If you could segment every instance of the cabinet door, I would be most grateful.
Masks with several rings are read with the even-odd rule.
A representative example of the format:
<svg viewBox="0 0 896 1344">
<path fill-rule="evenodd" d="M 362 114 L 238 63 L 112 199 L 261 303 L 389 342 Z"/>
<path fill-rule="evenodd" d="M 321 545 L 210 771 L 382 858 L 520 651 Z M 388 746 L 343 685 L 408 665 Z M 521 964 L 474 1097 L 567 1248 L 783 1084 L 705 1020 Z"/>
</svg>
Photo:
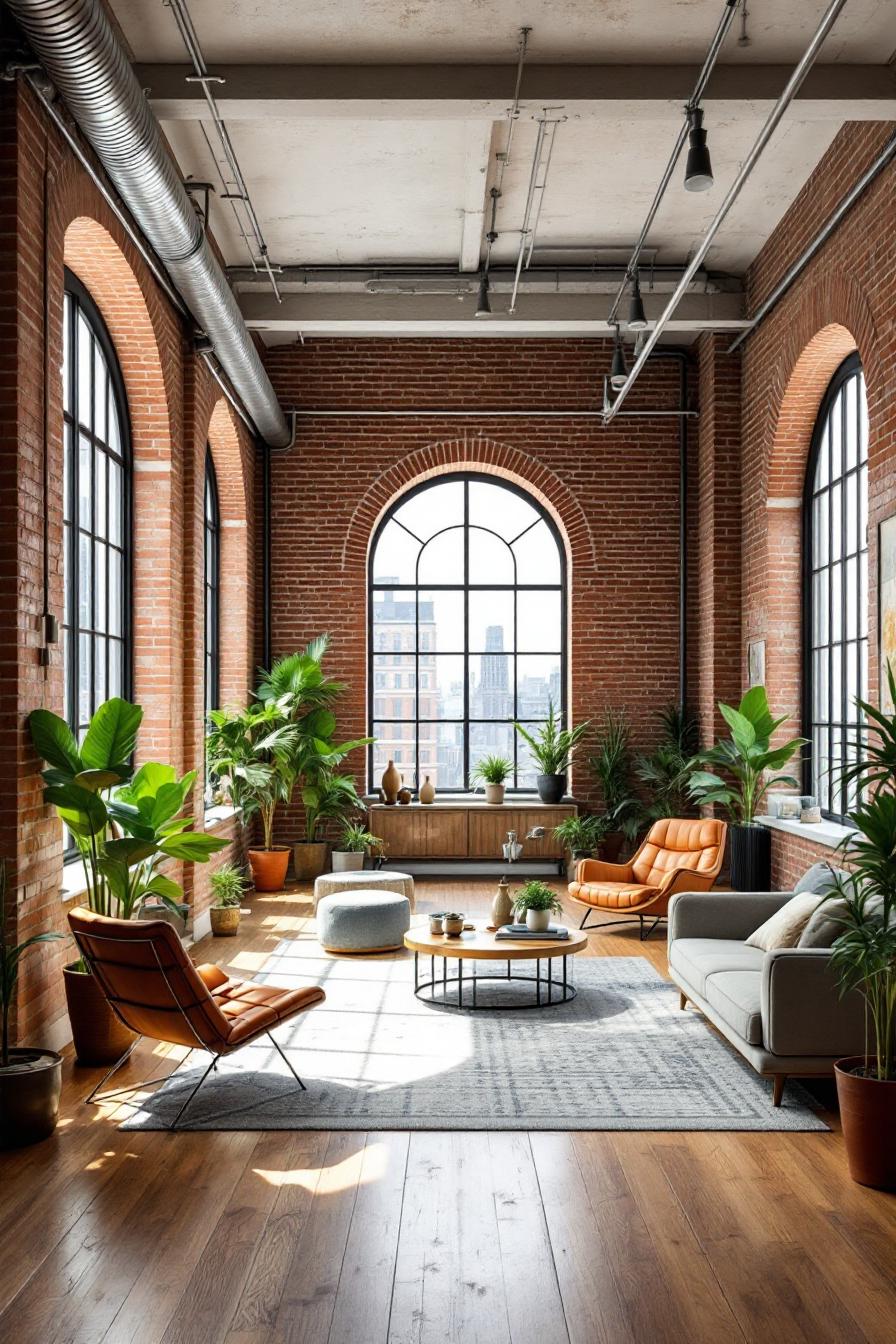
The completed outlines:
<svg viewBox="0 0 896 1344">
<path fill-rule="evenodd" d="M 493 812 L 483 809 L 471 810 L 469 814 L 469 853 L 471 858 L 499 860 L 502 858 L 502 849 L 508 830 L 516 830 L 519 840 L 522 821 L 522 813 L 496 807 Z"/>
<path fill-rule="evenodd" d="M 420 813 L 407 807 L 397 806 L 396 807 L 379 809 L 370 815 L 370 829 L 385 842 L 387 859 L 406 857 L 421 857 L 426 851 L 424 820 Z"/>
<path fill-rule="evenodd" d="M 563 851 L 562 845 L 553 834 L 553 829 L 565 817 L 573 814 L 574 808 L 558 808 L 542 808 L 521 813 L 519 831 L 521 838 L 525 841 L 523 858 L 536 860 L 561 858 Z M 525 840 L 525 837 L 533 827 L 542 827 L 545 833 L 544 838 L 539 840 Z"/>
<path fill-rule="evenodd" d="M 424 813 L 422 818 L 425 823 L 425 848 L 423 857 L 446 858 L 464 858 L 467 854 L 467 812 L 460 810 L 435 810 Z"/>
</svg>

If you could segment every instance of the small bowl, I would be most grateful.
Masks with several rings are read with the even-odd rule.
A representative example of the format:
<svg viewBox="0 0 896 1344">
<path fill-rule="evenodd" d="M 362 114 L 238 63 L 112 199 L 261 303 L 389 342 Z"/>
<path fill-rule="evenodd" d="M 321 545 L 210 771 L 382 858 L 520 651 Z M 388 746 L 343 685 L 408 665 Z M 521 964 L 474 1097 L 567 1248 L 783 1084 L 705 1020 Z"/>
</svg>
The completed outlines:
<svg viewBox="0 0 896 1344">
<path fill-rule="evenodd" d="M 435 935 L 444 933 L 444 915 L 440 913 L 436 914 L 430 914 L 429 919 L 429 923 L 430 933 Z"/>
<path fill-rule="evenodd" d="M 445 935 L 456 937 L 460 936 L 463 931 L 465 922 L 465 916 L 461 915 L 457 915 L 453 917 L 446 915 L 443 922 Z"/>
</svg>

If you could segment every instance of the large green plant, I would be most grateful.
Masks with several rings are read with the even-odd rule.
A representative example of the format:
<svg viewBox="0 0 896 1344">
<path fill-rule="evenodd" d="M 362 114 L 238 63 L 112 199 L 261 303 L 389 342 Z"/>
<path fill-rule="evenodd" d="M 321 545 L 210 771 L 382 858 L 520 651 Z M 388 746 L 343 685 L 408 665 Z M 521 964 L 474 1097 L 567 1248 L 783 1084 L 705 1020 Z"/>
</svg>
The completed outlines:
<svg viewBox="0 0 896 1344">
<path fill-rule="evenodd" d="M 578 815 L 566 818 L 553 829 L 553 834 L 573 856 L 592 856 L 611 828 L 611 823 L 607 816 L 587 815 Z"/>
<path fill-rule="evenodd" d="M 277 805 L 290 801 L 296 781 L 295 755 L 297 730 L 284 716 L 283 708 L 271 703 L 255 703 L 242 710 L 211 710 L 206 745 L 207 768 L 217 783 L 247 820 L 257 813 L 261 817 L 264 849 L 273 849 L 273 829 Z"/>
<path fill-rule="evenodd" d="M 672 703 L 666 706 L 659 712 L 660 736 L 652 753 L 639 755 L 635 763 L 635 775 L 644 786 L 649 799 L 640 812 L 640 820 L 648 825 L 661 818 L 678 817 L 685 815 L 692 803 L 689 792 L 689 781 L 699 766 L 695 758 L 697 748 L 697 722 L 684 706 Z"/>
<path fill-rule="evenodd" d="M 74 839 L 83 863 L 89 908 L 98 913 L 130 919 L 142 897 L 151 895 L 175 909 L 184 897 L 180 884 L 158 870 L 167 859 L 204 863 L 228 841 L 193 831 L 192 818 L 182 815 L 185 802 L 196 780 L 194 771 L 179 779 L 171 766 L 149 761 L 134 774 L 132 759 L 142 718 L 142 708 L 115 697 L 96 709 L 80 747 L 64 719 L 46 709 L 33 710 L 28 722 L 35 748 L 46 763 L 44 800 L 52 805 Z"/>
<path fill-rule="evenodd" d="M 631 785 L 632 766 L 631 731 L 625 710 L 607 709 L 598 735 L 595 754 L 590 757 L 589 765 L 600 784 L 606 811 L 606 833 L 621 831 L 631 838 L 637 833 L 640 807 Z"/>
<path fill-rule="evenodd" d="M 807 739 L 797 737 L 778 747 L 771 746 L 771 737 L 787 716 L 776 719 L 770 713 L 765 687 L 757 686 L 746 692 L 737 708 L 721 703 L 718 708 L 731 730 L 731 735 L 696 757 L 698 766 L 711 766 L 712 770 L 696 769 L 689 781 L 689 791 L 693 799 L 700 804 L 718 804 L 725 808 L 734 822 L 743 825 L 753 825 L 767 791 L 776 786 L 799 787 L 796 778 L 776 773 L 786 765 Z"/>
<path fill-rule="evenodd" d="M 566 773 L 577 746 L 590 726 L 590 720 L 568 730 L 562 728 L 560 717 L 556 712 L 553 703 L 549 702 L 548 715 L 535 736 L 519 723 L 513 724 L 516 730 L 527 744 L 530 754 L 540 773 L 547 775 L 560 775 Z"/>
<path fill-rule="evenodd" d="M 302 799 L 305 810 L 306 824 L 306 839 L 310 842 L 316 841 L 321 827 L 325 821 L 333 819 L 343 820 L 350 812 L 363 810 L 363 804 L 356 790 L 353 777 L 324 771 L 317 771 L 302 790 Z"/>
<path fill-rule="evenodd" d="M 7 924 L 7 869 L 5 860 L 0 860 L 0 1018 L 2 1022 L 0 1029 L 0 1068 L 8 1067 L 10 1061 L 9 1052 L 10 1018 L 17 987 L 20 962 L 24 953 L 36 944 L 61 939 L 62 935 L 56 932 L 47 932 L 33 935 L 20 944 L 14 944 L 8 939 Z"/>
</svg>

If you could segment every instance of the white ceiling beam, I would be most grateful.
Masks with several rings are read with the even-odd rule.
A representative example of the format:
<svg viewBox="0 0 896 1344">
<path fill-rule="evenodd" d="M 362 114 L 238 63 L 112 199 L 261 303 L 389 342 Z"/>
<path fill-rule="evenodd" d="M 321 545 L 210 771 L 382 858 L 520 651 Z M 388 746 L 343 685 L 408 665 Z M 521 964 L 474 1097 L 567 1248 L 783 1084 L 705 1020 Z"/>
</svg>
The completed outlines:
<svg viewBox="0 0 896 1344">
<path fill-rule="evenodd" d="M 492 146 L 496 127 L 494 122 L 471 121 L 465 124 L 465 149 L 462 216 L 459 268 L 462 272 L 477 272 L 480 265 L 484 234 L 487 227 L 487 217 L 491 179 L 490 168 L 493 163 Z"/>
<path fill-rule="evenodd" d="M 223 65 L 211 71 L 226 82 L 214 87 L 221 114 L 229 119 L 365 117 L 396 119 L 437 118 L 499 120 L 507 113 L 515 69 L 504 65 Z M 527 65 L 522 108 L 532 114 L 544 104 L 562 105 L 568 118 L 655 117 L 664 104 L 679 111 L 694 86 L 698 68 L 691 65 Z M 818 65 L 810 72 L 796 98 L 801 120 L 839 117 L 855 120 L 888 120 L 896 117 L 896 71 L 891 65 Z M 789 65 L 717 65 L 704 102 L 723 104 L 726 115 L 763 115 L 792 74 Z M 185 82 L 193 70 L 181 64 L 137 64 L 134 69 L 159 119 L 198 119 L 208 112 L 199 85 Z"/>
</svg>

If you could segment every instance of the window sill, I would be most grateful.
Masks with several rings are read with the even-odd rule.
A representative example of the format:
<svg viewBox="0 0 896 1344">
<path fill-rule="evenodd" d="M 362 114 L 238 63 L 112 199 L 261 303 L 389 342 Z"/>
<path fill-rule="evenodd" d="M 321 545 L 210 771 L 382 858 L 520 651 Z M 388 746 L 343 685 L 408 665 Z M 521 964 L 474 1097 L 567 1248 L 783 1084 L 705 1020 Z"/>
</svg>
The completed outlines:
<svg viewBox="0 0 896 1344">
<path fill-rule="evenodd" d="M 830 848 L 835 849 L 846 839 L 856 834 L 854 828 L 826 820 L 816 823 L 804 823 L 794 820 L 764 816 L 756 818 L 760 824 L 770 829 L 797 836 L 802 839 Z"/>
<path fill-rule="evenodd" d="M 87 884 L 82 863 L 79 857 L 68 861 L 63 865 L 62 880 L 60 887 L 60 895 L 63 900 L 68 901 L 87 894 Z"/>
<path fill-rule="evenodd" d="M 203 826 L 206 831 L 211 831 L 223 823 L 241 815 L 240 809 L 229 805 L 215 805 L 205 809 Z"/>
</svg>

